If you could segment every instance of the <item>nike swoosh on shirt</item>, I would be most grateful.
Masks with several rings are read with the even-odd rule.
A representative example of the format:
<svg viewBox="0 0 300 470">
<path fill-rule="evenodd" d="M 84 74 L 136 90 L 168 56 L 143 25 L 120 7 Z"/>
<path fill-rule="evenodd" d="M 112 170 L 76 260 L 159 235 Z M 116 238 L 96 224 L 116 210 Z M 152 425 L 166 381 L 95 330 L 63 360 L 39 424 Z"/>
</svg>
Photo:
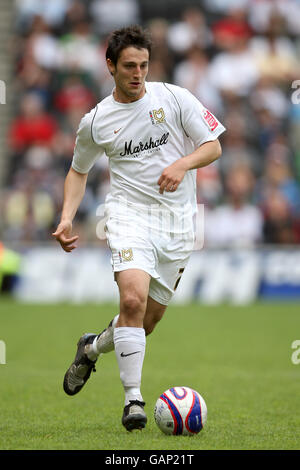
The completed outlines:
<svg viewBox="0 0 300 470">
<path fill-rule="evenodd" d="M 120 128 L 116 130 L 114 130 L 114 134 L 116 134 L 122 129 Z"/>
<path fill-rule="evenodd" d="M 131 353 L 125 354 L 123 352 L 119 355 L 122 357 L 125 357 L 138 353 L 142 351 L 136 351 Z"/>
</svg>

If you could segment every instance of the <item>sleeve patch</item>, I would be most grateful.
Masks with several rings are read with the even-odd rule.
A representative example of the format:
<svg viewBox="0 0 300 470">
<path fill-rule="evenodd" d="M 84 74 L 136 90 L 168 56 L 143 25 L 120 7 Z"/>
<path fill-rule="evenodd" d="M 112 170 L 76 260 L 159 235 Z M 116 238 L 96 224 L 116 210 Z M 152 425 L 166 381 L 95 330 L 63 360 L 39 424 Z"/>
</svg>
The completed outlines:
<svg viewBox="0 0 300 470">
<path fill-rule="evenodd" d="M 204 108 L 202 112 L 203 113 L 203 117 L 207 125 L 212 132 L 218 127 L 219 123 L 212 113 L 205 108 Z"/>
</svg>

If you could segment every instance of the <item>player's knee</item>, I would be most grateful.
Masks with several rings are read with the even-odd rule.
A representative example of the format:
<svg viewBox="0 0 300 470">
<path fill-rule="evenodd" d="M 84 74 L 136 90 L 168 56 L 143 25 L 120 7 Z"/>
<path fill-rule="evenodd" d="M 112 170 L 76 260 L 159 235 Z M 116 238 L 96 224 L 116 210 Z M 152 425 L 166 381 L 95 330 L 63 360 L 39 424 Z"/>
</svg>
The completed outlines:
<svg viewBox="0 0 300 470">
<path fill-rule="evenodd" d="M 146 299 L 143 298 L 143 296 L 133 292 L 133 293 L 128 292 L 124 296 L 121 303 L 121 309 L 122 313 L 128 317 L 134 317 L 139 316 L 144 312 L 146 303 Z"/>
</svg>

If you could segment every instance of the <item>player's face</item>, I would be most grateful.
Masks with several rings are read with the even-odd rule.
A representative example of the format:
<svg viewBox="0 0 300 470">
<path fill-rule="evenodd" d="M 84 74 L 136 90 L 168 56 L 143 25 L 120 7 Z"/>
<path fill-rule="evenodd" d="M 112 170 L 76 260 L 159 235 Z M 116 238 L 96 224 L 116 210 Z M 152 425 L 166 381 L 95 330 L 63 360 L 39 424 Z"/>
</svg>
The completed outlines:
<svg viewBox="0 0 300 470">
<path fill-rule="evenodd" d="M 130 46 L 122 50 L 118 59 L 116 66 L 108 59 L 107 63 L 109 70 L 113 75 L 116 87 L 115 94 L 115 100 L 125 103 L 136 101 L 145 95 L 145 80 L 148 72 L 149 58 L 149 53 L 147 49 L 139 49 Z"/>
</svg>

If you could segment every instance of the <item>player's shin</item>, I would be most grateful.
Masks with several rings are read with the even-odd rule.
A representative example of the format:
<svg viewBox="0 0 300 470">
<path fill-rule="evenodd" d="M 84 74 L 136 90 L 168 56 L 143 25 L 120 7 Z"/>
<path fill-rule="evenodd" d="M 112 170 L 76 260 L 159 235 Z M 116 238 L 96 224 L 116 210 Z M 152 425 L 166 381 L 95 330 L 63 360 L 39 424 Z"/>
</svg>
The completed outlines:
<svg viewBox="0 0 300 470">
<path fill-rule="evenodd" d="M 115 351 L 118 363 L 120 373 L 120 377 L 125 391 L 125 406 L 129 404 L 131 400 L 138 400 L 142 402 L 143 400 L 140 390 L 142 370 L 146 344 L 145 331 L 143 328 L 129 327 L 118 327 L 114 329 L 114 337 Z"/>
</svg>

